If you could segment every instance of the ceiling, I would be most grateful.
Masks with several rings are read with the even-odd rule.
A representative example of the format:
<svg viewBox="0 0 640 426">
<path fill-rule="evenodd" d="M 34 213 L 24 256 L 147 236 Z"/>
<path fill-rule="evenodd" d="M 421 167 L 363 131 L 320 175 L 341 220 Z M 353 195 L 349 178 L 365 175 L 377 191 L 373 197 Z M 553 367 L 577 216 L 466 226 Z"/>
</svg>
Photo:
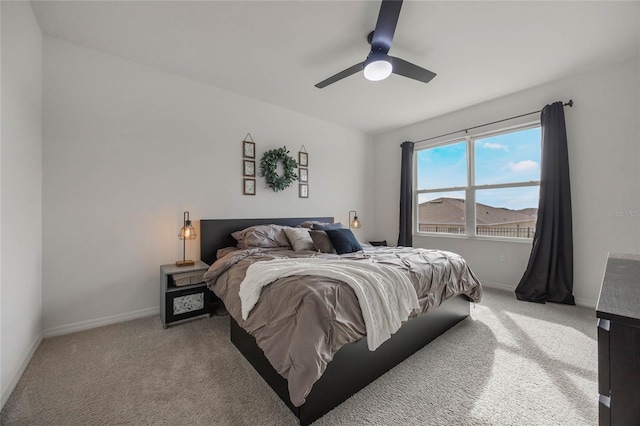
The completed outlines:
<svg viewBox="0 0 640 426">
<path fill-rule="evenodd" d="M 286 108 L 373 135 L 551 81 L 637 56 L 640 51 L 640 2 L 566 2 L 404 1 L 390 53 L 437 73 L 437 78 L 426 84 L 395 75 L 383 81 L 371 83 L 358 73 L 325 88 L 317 89 L 314 84 L 348 67 L 364 60 L 370 49 L 365 36 L 374 29 L 380 6 L 380 1 L 32 1 L 36 17 L 45 34 Z"/>
</svg>

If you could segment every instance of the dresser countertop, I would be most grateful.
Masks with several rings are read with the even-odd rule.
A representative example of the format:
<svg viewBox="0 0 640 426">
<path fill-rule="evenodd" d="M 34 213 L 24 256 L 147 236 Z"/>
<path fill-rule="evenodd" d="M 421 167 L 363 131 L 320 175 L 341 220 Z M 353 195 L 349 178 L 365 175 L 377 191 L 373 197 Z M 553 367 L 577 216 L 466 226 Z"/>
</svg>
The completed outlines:
<svg viewBox="0 0 640 426">
<path fill-rule="evenodd" d="M 621 320 L 635 326 L 640 326 L 640 255 L 633 254 L 609 253 L 605 271 L 596 309 L 598 317 L 613 320 Z"/>
</svg>

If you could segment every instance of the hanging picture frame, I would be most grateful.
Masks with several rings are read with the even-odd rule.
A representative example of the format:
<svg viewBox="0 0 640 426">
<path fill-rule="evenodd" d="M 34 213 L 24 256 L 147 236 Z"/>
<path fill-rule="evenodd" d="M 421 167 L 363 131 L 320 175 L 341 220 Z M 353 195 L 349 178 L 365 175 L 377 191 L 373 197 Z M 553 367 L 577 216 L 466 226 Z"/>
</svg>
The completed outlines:
<svg viewBox="0 0 640 426">
<path fill-rule="evenodd" d="M 308 170 L 309 169 L 300 167 L 299 170 L 299 181 L 302 183 L 308 183 Z"/>
<path fill-rule="evenodd" d="M 309 193 L 308 184 L 299 184 L 299 198 L 309 198 Z"/>
<path fill-rule="evenodd" d="M 243 159 L 243 176 L 247 176 L 254 177 L 256 176 L 255 164 L 254 160 Z"/>
<path fill-rule="evenodd" d="M 254 179 L 248 178 L 244 178 L 246 179 L 243 179 L 243 195 L 255 195 L 256 193 L 256 184 L 255 186 L 256 180 Z"/>
<path fill-rule="evenodd" d="M 255 142 L 244 140 L 243 143 L 243 157 L 250 158 L 255 158 Z"/>
<path fill-rule="evenodd" d="M 299 151 L 299 158 L 298 163 L 300 167 L 308 167 L 308 153 L 303 151 Z"/>
</svg>

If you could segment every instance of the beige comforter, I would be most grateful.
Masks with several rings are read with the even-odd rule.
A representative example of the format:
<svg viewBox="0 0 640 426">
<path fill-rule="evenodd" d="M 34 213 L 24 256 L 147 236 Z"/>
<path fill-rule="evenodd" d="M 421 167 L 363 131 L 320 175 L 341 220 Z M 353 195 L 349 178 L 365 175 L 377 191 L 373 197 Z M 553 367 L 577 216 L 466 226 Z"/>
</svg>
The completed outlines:
<svg viewBox="0 0 640 426">
<path fill-rule="evenodd" d="M 302 405 L 315 382 L 320 378 L 336 351 L 346 344 L 360 339 L 367 335 L 360 306 L 354 291 L 346 284 L 337 280 L 316 276 L 310 270 L 307 275 L 298 275 L 281 278 L 262 289 L 262 294 L 247 319 L 243 321 L 239 289 L 248 268 L 253 262 L 283 258 L 303 257 L 338 258 L 336 255 L 278 249 L 257 249 L 253 248 L 231 252 L 213 264 L 204 276 L 208 285 L 224 302 L 230 314 L 239 325 L 256 338 L 257 343 L 273 366 L 288 382 L 291 402 L 296 406 Z M 480 283 L 461 256 L 451 252 L 410 248 L 372 247 L 361 252 L 339 256 L 350 259 L 370 260 L 386 265 L 393 265 L 409 275 L 418 296 L 421 312 L 437 307 L 445 300 L 459 294 L 465 294 L 474 302 L 480 301 L 482 291 Z"/>
</svg>

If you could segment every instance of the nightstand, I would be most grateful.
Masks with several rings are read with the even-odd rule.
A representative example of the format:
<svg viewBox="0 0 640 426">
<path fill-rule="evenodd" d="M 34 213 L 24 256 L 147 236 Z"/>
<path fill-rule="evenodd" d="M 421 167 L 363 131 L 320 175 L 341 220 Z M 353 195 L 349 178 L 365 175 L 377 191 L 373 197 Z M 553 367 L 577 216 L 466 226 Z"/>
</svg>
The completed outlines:
<svg viewBox="0 0 640 426">
<path fill-rule="evenodd" d="M 167 326 L 204 315 L 211 316 L 214 302 L 218 300 L 214 293 L 208 289 L 206 283 L 202 281 L 202 276 L 210 266 L 201 261 L 196 261 L 193 266 L 178 267 L 174 264 L 160 265 L 160 315 L 163 328 L 167 329 Z"/>
</svg>

